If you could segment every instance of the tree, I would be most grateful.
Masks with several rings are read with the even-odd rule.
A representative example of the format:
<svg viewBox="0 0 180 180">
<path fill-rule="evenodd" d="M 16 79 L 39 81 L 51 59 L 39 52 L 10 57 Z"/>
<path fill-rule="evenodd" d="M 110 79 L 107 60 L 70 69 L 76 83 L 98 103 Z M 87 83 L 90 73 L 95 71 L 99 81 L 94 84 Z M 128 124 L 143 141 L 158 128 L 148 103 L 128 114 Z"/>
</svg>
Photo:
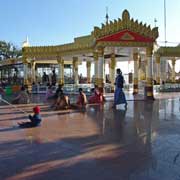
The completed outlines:
<svg viewBox="0 0 180 180">
<path fill-rule="evenodd" d="M 9 42 L 4 41 L 0 41 L 0 60 L 2 60 L 10 58 L 17 58 L 21 56 L 22 56 L 22 51 L 16 47 L 16 46 Z"/>
</svg>

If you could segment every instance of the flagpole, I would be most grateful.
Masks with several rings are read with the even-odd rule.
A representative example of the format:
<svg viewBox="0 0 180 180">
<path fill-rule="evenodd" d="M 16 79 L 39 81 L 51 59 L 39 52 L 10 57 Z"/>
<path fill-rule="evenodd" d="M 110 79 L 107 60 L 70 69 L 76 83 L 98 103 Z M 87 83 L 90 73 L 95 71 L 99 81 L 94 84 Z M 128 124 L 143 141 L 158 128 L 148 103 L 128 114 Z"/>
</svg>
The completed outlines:
<svg viewBox="0 0 180 180">
<path fill-rule="evenodd" d="M 165 40 L 164 38 L 165 42 L 165 47 L 167 42 L 166 37 L 166 0 L 164 0 L 164 36 Z"/>
</svg>

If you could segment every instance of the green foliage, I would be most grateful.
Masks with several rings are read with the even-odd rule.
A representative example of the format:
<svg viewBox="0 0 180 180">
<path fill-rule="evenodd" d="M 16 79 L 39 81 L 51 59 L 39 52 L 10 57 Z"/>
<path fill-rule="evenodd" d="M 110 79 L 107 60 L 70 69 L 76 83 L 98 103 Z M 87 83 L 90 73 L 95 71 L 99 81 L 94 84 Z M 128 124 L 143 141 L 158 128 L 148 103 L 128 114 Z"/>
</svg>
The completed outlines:
<svg viewBox="0 0 180 180">
<path fill-rule="evenodd" d="M 17 58 L 21 56 L 22 56 L 22 51 L 16 47 L 16 46 L 9 42 L 4 41 L 0 41 L 0 60 L 2 60 L 10 58 Z"/>
</svg>

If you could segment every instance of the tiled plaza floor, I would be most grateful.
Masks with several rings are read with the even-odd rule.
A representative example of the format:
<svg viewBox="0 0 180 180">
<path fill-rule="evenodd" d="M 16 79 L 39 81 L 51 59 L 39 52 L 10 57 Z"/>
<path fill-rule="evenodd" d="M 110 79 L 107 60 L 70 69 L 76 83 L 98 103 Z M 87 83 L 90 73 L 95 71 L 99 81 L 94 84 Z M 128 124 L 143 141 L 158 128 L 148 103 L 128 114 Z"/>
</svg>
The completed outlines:
<svg viewBox="0 0 180 180">
<path fill-rule="evenodd" d="M 180 180 L 180 94 L 171 94 L 157 95 L 156 101 L 134 101 L 128 95 L 128 108 L 126 112 L 123 106 L 116 110 L 111 109 L 112 102 L 107 102 L 103 105 L 88 106 L 86 112 L 74 110 L 54 111 L 50 110 L 48 106 L 41 104 L 42 114 L 43 120 L 42 125 L 36 128 L 23 129 L 17 128 L 17 122 L 23 121 L 27 119 L 27 115 L 14 108 L 7 105 L 0 106 L 0 179 L 15 180 L 93 180 L 174 180 Z M 32 107 L 36 104 L 20 105 L 17 107 L 28 113 L 32 113 Z"/>
</svg>

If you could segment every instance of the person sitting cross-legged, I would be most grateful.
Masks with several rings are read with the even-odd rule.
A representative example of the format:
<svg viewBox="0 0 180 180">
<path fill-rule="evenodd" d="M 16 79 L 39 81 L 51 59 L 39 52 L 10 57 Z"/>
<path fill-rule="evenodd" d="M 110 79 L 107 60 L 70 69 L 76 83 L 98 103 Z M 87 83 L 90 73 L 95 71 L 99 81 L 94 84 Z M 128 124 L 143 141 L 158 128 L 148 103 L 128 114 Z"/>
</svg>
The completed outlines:
<svg viewBox="0 0 180 180">
<path fill-rule="evenodd" d="M 76 104 L 71 104 L 71 107 L 77 109 L 85 109 L 86 108 L 87 100 L 86 94 L 84 93 L 82 88 L 79 88 L 79 94 L 77 98 Z"/>
<path fill-rule="evenodd" d="M 93 95 L 89 97 L 89 102 L 90 104 L 103 103 L 104 99 L 102 94 L 99 90 L 98 86 L 94 86 L 96 87 L 93 89 L 92 88 Z"/>
<path fill-rule="evenodd" d="M 69 102 L 69 97 L 64 94 L 63 91 L 64 90 L 60 90 L 58 97 L 54 106 L 54 110 L 60 110 L 69 108 L 70 103 Z"/>
<path fill-rule="evenodd" d="M 30 101 L 29 96 L 24 85 L 23 87 L 22 85 L 21 90 L 18 95 L 19 96 L 15 97 L 12 101 L 12 104 L 28 104 Z"/>
</svg>

